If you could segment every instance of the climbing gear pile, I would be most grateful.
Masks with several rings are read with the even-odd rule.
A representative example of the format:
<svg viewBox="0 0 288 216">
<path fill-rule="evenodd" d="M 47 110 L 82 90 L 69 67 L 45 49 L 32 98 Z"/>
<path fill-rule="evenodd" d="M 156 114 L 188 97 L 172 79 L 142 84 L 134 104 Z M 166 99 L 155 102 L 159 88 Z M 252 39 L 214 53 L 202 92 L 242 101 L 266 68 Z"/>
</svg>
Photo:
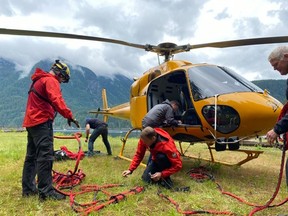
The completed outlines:
<svg viewBox="0 0 288 216">
<path fill-rule="evenodd" d="M 55 189 L 59 190 L 63 188 L 72 188 L 75 186 L 80 184 L 85 177 L 86 176 L 82 171 L 81 169 L 78 169 L 79 164 L 81 159 L 83 158 L 84 154 L 82 150 L 80 138 L 83 135 L 80 133 L 75 133 L 74 136 L 54 136 L 54 138 L 63 139 L 76 139 L 78 143 L 79 147 L 78 149 L 78 153 L 71 153 L 73 154 L 73 158 L 76 159 L 76 163 L 73 171 L 69 170 L 68 169 L 67 174 L 63 174 L 54 170 L 52 170 L 53 176 L 52 174 L 53 181 L 56 185 Z"/>
<path fill-rule="evenodd" d="M 145 188 L 138 186 L 126 191 L 119 193 L 113 194 L 104 189 L 116 187 L 123 186 L 122 184 L 111 184 L 102 186 L 94 185 L 88 185 L 80 186 L 80 190 L 74 189 L 77 186 L 81 184 L 86 175 L 78 168 L 80 161 L 84 156 L 81 146 L 80 136 L 81 138 L 82 134 L 80 133 L 75 133 L 74 136 L 54 136 L 54 138 L 63 139 L 75 139 L 78 141 L 79 147 L 78 153 L 69 152 L 70 156 L 73 155 L 72 159 L 76 159 L 76 163 L 75 167 L 73 171 L 70 170 L 65 174 L 52 170 L 53 174 L 53 181 L 56 185 L 54 188 L 60 193 L 70 197 L 70 205 L 74 211 L 83 215 L 87 215 L 94 211 L 98 211 L 102 209 L 110 204 L 117 203 L 122 200 L 131 195 L 141 193 Z M 93 200 L 86 203 L 80 203 L 76 201 L 76 197 L 93 192 L 94 196 Z M 103 199 L 97 199 L 97 195 L 101 192 L 109 198 Z M 65 149 L 64 147 L 60 149 Z"/>
</svg>

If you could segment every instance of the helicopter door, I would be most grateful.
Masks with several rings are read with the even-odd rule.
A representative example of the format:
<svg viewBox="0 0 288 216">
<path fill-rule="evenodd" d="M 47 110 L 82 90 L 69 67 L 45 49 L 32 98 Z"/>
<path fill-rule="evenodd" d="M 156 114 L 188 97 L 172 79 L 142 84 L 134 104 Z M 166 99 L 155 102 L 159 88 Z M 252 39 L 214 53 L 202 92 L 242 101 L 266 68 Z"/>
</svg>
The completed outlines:
<svg viewBox="0 0 288 216">
<path fill-rule="evenodd" d="M 177 100 L 181 104 L 181 108 L 179 110 L 175 115 L 175 118 L 182 121 L 184 124 L 197 125 L 201 124 L 199 118 L 194 108 L 193 103 L 190 96 L 186 78 L 185 71 L 175 71 L 168 74 L 162 75 L 164 76 L 159 76 L 152 80 L 149 86 L 147 91 L 148 99 L 148 111 L 157 104 L 161 103 L 167 99 L 170 101 Z"/>
</svg>

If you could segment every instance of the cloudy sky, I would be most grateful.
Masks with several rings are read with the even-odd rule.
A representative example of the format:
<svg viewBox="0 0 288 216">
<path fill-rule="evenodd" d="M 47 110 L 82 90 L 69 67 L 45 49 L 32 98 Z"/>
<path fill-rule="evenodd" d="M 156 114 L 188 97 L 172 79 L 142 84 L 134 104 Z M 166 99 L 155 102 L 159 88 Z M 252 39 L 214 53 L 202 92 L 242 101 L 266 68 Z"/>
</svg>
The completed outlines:
<svg viewBox="0 0 288 216">
<path fill-rule="evenodd" d="M 221 41 L 261 37 L 280 36 L 288 36 L 288 0 L 282 0 L 135 0 L 68 0 L 64 1 L 54 0 L 0 0 L 0 28 L 22 29 L 68 33 L 110 38 L 143 45 L 148 44 L 156 45 L 163 42 L 172 42 L 179 45 L 188 44 L 198 44 Z M 130 77 L 137 77 L 150 68 L 158 64 L 157 54 L 134 48 L 108 43 L 69 39 L 58 39 L 20 36 L 0 35 L 0 56 L 16 62 L 18 68 L 26 73 L 30 70 L 31 66 L 41 59 L 48 58 L 54 59 L 60 57 L 66 59 L 71 65 L 83 65 L 93 70 L 96 74 L 109 75 L 121 73 Z M 268 62 L 267 57 L 272 50 L 281 44 L 261 45 L 227 48 L 208 48 L 194 49 L 189 52 L 175 55 L 173 59 L 184 59 L 195 63 L 204 62 L 227 66 L 250 80 L 287 78 L 281 76 L 273 70 Z"/>
</svg>

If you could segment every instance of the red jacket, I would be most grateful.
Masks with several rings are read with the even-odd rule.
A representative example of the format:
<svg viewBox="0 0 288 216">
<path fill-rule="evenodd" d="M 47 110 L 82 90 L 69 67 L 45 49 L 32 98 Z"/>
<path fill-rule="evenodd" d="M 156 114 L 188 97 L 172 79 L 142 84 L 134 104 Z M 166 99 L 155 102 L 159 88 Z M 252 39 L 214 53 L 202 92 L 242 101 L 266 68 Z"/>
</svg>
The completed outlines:
<svg viewBox="0 0 288 216">
<path fill-rule="evenodd" d="M 23 123 L 23 127 L 32 127 L 40 124 L 45 122 L 49 120 L 54 120 L 55 110 L 60 113 L 63 117 L 68 119 L 73 117 L 71 110 L 67 107 L 61 93 L 60 84 L 57 77 L 38 68 L 36 68 L 35 73 L 31 77 L 32 81 L 36 81 L 34 84 L 34 88 L 43 98 L 41 98 L 33 92 L 29 93 L 26 107 L 26 111 Z M 43 100 L 44 97 L 48 101 Z"/>
<path fill-rule="evenodd" d="M 174 141 L 171 137 L 167 132 L 160 128 L 155 128 L 156 133 L 165 138 L 165 140 L 156 143 L 156 144 L 153 149 L 149 149 L 149 152 L 150 150 L 152 156 L 152 160 L 155 161 L 155 160 L 157 153 L 162 153 L 166 155 L 171 163 L 171 167 L 162 171 L 161 174 L 163 178 L 165 178 L 173 174 L 178 171 L 182 168 L 182 162 L 180 156 L 180 154 L 175 145 Z M 130 165 L 129 170 L 132 172 L 137 168 L 143 159 L 144 158 L 147 147 L 143 142 L 140 138 L 138 145 L 137 150 Z"/>
</svg>

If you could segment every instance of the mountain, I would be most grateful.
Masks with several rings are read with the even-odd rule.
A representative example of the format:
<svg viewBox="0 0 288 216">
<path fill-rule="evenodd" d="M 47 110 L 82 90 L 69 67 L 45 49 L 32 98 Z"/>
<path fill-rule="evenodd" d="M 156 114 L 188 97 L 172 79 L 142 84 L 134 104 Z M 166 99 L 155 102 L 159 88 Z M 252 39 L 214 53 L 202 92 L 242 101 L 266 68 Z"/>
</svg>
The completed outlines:
<svg viewBox="0 0 288 216">
<path fill-rule="evenodd" d="M 84 118 L 93 116 L 88 112 L 102 106 L 102 98 L 101 94 L 102 88 L 106 88 L 109 107 L 123 103 L 128 102 L 130 97 L 130 87 L 133 82 L 131 79 L 119 74 L 112 77 L 98 76 L 88 68 L 79 65 L 75 66 L 70 66 L 71 74 L 71 78 L 68 84 L 61 84 L 62 92 L 67 105 L 72 110 L 74 115 L 80 123 L 83 128 L 85 119 Z M 16 65 L 12 62 L 2 58 L 0 58 L 0 84 L 1 88 L 0 95 L 0 128 L 17 128 L 21 127 L 25 111 L 27 97 L 29 88 L 31 84 L 31 80 L 30 78 L 36 67 L 39 67 L 48 72 L 53 62 L 50 60 L 43 60 L 35 64 L 27 77 L 21 78 L 23 72 L 16 69 Z M 258 80 L 252 82 L 263 89 L 267 89 L 271 95 L 284 104 L 286 100 L 285 96 L 286 88 L 286 80 Z M 108 122 L 110 128 L 128 128 L 131 126 L 129 121 L 125 121 L 113 118 L 109 118 Z M 55 120 L 54 128 L 67 128 L 67 122 L 62 116 L 58 114 Z"/>
<path fill-rule="evenodd" d="M 106 88 L 108 101 L 108 105 L 112 107 L 112 106 L 127 102 L 129 101 L 129 97 L 130 87 L 133 81 L 130 79 L 122 75 L 116 75 L 112 77 L 97 76 L 94 72 L 87 68 L 79 65 L 71 67 L 69 64 L 71 72 L 71 78 L 68 84 L 61 84 L 62 92 L 66 103 L 82 126 L 83 128 L 86 117 L 92 117 L 93 115 L 89 114 L 89 111 L 102 107 L 102 88 Z M 1 77 L 0 82 L 1 89 L 0 94 L 0 99 L 2 102 L 0 105 L 0 127 L 11 127 L 16 128 L 21 127 L 25 111 L 28 92 L 31 82 L 31 75 L 33 74 L 36 67 L 42 68 L 43 70 L 48 71 L 53 63 L 49 60 L 43 60 L 34 65 L 28 76 L 21 78 L 22 71 L 17 71 L 14 63 L 0 57 L 0 73 Z M 115 128 L 120 127 L 130 127 L 130 122 L 111 118 L 109 120 L 109 127 Z M 66 120 L 59 114 L 58 114 L 55 120 L 54 128 L 67 128 Z"/>
</svg>

